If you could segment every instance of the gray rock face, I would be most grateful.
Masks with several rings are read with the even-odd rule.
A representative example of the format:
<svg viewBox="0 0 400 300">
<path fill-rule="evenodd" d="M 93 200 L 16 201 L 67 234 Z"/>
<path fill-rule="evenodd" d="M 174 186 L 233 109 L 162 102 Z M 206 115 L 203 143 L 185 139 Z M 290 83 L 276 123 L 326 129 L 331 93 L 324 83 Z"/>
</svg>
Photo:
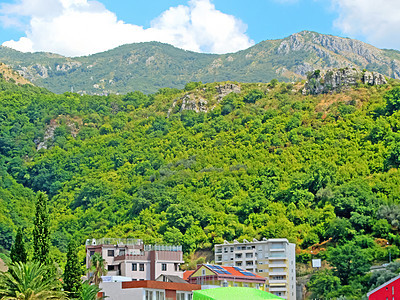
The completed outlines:
<svg viewBox="0 0 400 300">
<path fill-rule="evenodd" d="M 307 81 L 303 90 L 303 94 L 311 94 L 316 95 L 326 93 L 339 92 L 357 84 L 358 83 L 373 85 L 378 85 L 387 84 L 387 80 L 382 74 L 374 72 L 365 71 L 361 71 L 357 69 L 353 68 L 344 68 L 342 69 L 333 69 L 324 71 L 316 70 L 308 76 L 308 81 Z"/>
<path fill-rule="evenodd" d="M 241 91 L 241 90 L 240 86 L 233 84 L 224 84 L 226 85 L 221 85 L 216 87 L 216 88 L 218 95 L 218 100 L 222 100 L 224 97 L 233 92 L 234 93 L 240 93 Z"/>
</svg>

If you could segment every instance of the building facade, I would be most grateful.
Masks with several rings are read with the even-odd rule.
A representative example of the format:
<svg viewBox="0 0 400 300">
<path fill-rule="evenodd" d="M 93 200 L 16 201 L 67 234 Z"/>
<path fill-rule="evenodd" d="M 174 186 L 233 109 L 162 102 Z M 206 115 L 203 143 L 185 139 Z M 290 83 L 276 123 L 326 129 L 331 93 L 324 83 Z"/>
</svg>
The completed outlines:
<svg viewBox="0 0 400 300">
<path fill-rule="evenodd" d="M 199 266 L 193 273 L 189 275 L 188 282 L 192 284 L 198 284 L 202 286 L 202 289 L 216 288 L 221 287 L 244 287 L 253 288 L 261 290 L 265 289 L 266 278 L 260 276 L 251 272 L 249 272 L 238 267 L 233 267 L 214 265 L 205 264 Z"/>
<path fill-rule="evenodd" d="M 119 276 L 131 278 L 131 281 L 154 280 L 163 274 L 177 276 L 182 278 L 183 274 L 179 266 L 183 263 L 182 250 L 181 246 L 148 245 L 144 245 L 142 241 L 138 239 L 116 239 L 105 238 L 101 239 L 90 239 L 86 241 L 86 264 L 89 269 L 91 255 L 95 253 L 100 253 L 105 260 L 108 272 L 107 276 Z"/>
<path fill-rule="evenodd" d="M 400 300 L 400 275 L 390 280 L 378 287 L 371 291 L 367 294 L 368 298 L 368 300 Z"/>
<path fill-rule="evenodd" d="M 193 291 L 202 289 L 200 285 L 184 283 L 180 283 L 157 281 L 131 281 L 129 282 L 104 282 L 100 283 L 100 287 L 102 290 L 99 296 L 109 300 L 124 300 L 128 299 L 145 300 L 192 300 Z"/>
<path fill-rule="evenodd" d="M 215 245 L 215 263 L 219 265 L 240 267 L 248 271 L 253 272 L 261 276 L 266 278 L 265 290 L 277 296 L 290 300 L 296 300 L 296 281 L 295 258 L 295 244 L 289 243 L 287 239 L 264 239 L 261 241 L 254 239 L 250 242 L 245 240 L 241 243 L 235 240 L 232 244 L 226 241 L 223 244 Z"/>
</svg>

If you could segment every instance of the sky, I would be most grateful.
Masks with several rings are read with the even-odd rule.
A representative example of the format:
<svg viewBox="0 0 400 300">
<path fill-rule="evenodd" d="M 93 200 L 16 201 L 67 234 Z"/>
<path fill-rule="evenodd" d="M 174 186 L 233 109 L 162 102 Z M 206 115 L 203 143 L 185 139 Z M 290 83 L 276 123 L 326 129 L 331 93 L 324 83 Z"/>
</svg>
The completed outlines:
<svg viewBox="0 0 400 300">
<path fill-rule="evenodd" d="M 73 57 L 91 54 L 108 50 L 123 44 L 138 42 L 157 41 L 171 44 L 182 49 L 207 53 L 229 53 L 245 49 L 263 40 L 284 38 L 294 33 L 306 30 L 358 39 L 380 48 L 400 49 L 400 36 L 398 32 L 400 25 L 400 0 L 218 0 L 154 0 L 148 1 L 124 0 L 0 0 L 0 44 L 25 52 L 47 51 Z"/>
</svg>

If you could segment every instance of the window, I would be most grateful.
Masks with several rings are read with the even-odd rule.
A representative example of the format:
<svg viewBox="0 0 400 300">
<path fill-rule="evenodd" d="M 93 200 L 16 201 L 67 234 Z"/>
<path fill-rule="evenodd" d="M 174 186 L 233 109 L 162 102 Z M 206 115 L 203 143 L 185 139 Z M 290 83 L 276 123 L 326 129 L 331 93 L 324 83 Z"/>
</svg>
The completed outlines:
<svg viewBox="0 0 400 300">
<path fill-rule="evenodd" d="M 204 269 L 202 269 L 202 276 L 206 275 L 206 270 Z"/>
<path fill-rule="evenodd" d="M 251 253 L 246 253 L 246 258 L 252 258 L 253 256 L 253 254 Z"/>
<path fill-rule="evenodd" d="M 114 255 L 114 250 L 108 250 L 108 257 L 113 257 Z"/>
<path fill-rule="evenodd" d="M 242 258 L 242 254 L 241 253 L 239 254 L 235 254 L 235 258 L 240 259 L 238 258 Z"/>
<path fill-rule="evenodd" d="M 248 287 L 248 284 L 243 284 L 244 287 Z"/>
<path fill-rule="evenodd" d="M 234 247 L 230 247 L 230 252 L 234 252 Z"/>
<path fill-rule="evenodd" d="M 167 271 L 167 264 L 163 263 L 162 266 L 162 271 Z"/>
<path fill-rule="evenodd" d="M 139 264 L 139 271 L 144 271 L 144 264 L 140 263 L 142 264 Z"/>
<path fill-rule="evenodd" d="M 236 262 L 236 266 L 242 266 L 242 262 Z"/>
<path fill-rule="evenodd" d="M 125 249 L 119 249 L 119 254 L 120 256 L 125 255 Z"/>
<path fill-rule="evenodd" d="M 132 271 L 137 271 L 137 263 L 132 263 Z"/>
<path fill-rule="evenodd" d="M 224 249 L 224 253 L 228 253 L 228 248 L 226 246 Z"/>
<path fill-rule="evenodd" d="M 90 251 L 90 256 L 94 255 L 95 253 L 95 251 L 93 250 Z"/>
<path fill-rule="evenodd" d="M 148 300 L 153 300 L 153 291 L 150 291 L 146 290 L 145 295 L 145 299 Z"/>
<path fill-rule="evenodd" d="M 179 271 L 179 264 L 178 263 L 174 263 L 174 269 L 175 271 Z"/>
<path fill-rule="evenodd" d="M 185 293 L 177 292 L 176 296 L 176 300 L 185 300 Z"/>
<path fill-rule="evenodd" d="M 115 266 L 113 265 L 108 265 L 107 268 L 108 271 L 114 271 L 115 270 Z"/>
<path fill-rule="evenodd" d="M 164 291 L 156 291 L 155 294 L 156 296 L 156 300 L 164 300 Z"/>
</svg>

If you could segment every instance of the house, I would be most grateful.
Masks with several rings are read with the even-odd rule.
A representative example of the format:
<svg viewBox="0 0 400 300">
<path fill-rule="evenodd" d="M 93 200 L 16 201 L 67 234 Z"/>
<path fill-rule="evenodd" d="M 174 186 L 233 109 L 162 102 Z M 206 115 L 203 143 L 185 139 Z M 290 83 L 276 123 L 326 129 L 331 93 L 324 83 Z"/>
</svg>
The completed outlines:
<svg viewBox="0 0 400 300">
<path fill-rule="evenodd" d="M 368 293 L 367 294 L 369 300 L 400 300 L 400 275 L 390 280 L 373 290 Z"/>
<path fill-rule="evenodd" d="M 267 279 L 266 284 L 266 291 L 285 299 L 292 300 L 296 300 L 295 244 L 289 243 L 287 239 L 264 239 L 260 241 L 254 239 L 251 241 L 244 239 L 241 244 L 235 239 L 232 244 L 226 241 L 222 244 L 215 245 L 215 262 L 217 265 L 230 266 L 234 266 L 242 268 L 250 272 L 253 272 Z"/>
<path fill-rule="evenodd" d="M 158 245 L 145 245 L 141 239 L 124 239 L 104 238 L 102 239 L 90 239 L 86 241 L 86 262 L 88 269 L 90 265 L 90 259 L 92 255 L 97 252 L 105 259 L 108 276 L 116 276 L 128 278 L 132 281 L 154 280 L 163 274 L 177 276 L 183 278 L 183 271 L 180 270 L 180 266 L 183 262 L 183 254 L 181 246 Z"/>
<path fill-rule="evenodd" d="M 255 289 L 248 288 L 242 287 L 243 288 L 237 287 L 224 287 L 218 288 L 204 290 L 200 290 L 194 291 L 193 296 L 193 300 L 232 300 L 230 299 L 239 300 L 250 300 L 248 299 L 255 300 L 267 299 L 276 300 L 283 300 L 283 298 L 279 297 L 267 292 Z"/>
<path fill-rule="evenodd" d="M 192 300 L 193 290 L 200 290 L 202 286 L 194 284 L 170 282 L 145 280 L 147 281 L 114 282 L 104 282 L 100 283 L 100 287 L 102 290 L 101 296 L 104 297 L 108 300 L 124 300 L 128 299 L 143 300 L 158 300 L 162 299 L 169 300 Z"/>
<path fill-rule="evenodd" d="M 214 288 L 219 287 L 247 287 L 259 289 L 264 291 L 266 279 L 256 274 L 249 272 L 238 267 L 232 267 L 213 265 L 207 264 L 203 264 L 198 267 L 188 278 L 188 282 L 192 284 L 200 284 L 202 287 L 202 289 Z"/>
</svg>

